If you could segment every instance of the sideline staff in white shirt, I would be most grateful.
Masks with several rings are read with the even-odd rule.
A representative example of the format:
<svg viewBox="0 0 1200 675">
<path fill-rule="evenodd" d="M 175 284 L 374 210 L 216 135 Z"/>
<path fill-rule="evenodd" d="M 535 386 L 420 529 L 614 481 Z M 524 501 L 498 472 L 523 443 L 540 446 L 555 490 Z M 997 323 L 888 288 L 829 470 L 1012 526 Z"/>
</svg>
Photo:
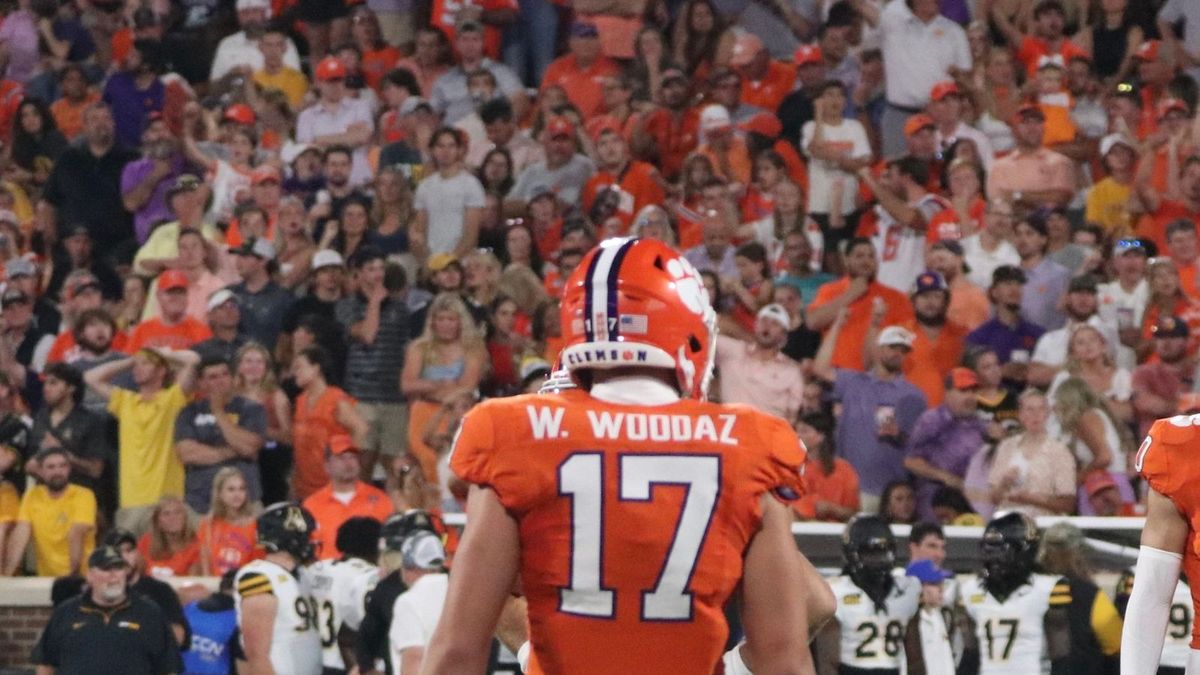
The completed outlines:
<svg viewBox="0 0 1200 675">
<path fill-rule="evenodd" d="M 448 576 L 445 569 L 445 551 L 438 537 L 429 532 L 419 532 L 404 541 L 401 549 L 402 561 L 401 575 L 409 590 L 397 597 L 393 611 L 393 617 L 389 632 L 389 646 L 392 663 L 399 675 L 415 675 L 420 672 L 425 648 L 431 640 L 443 609 L 448 588 Z"/>
</svg>

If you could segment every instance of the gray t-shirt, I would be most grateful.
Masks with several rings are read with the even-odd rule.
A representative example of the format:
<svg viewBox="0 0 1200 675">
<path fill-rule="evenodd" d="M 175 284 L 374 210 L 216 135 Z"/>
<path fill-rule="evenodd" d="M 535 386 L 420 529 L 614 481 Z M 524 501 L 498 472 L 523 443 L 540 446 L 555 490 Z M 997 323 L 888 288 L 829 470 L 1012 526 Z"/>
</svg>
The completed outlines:
<svg viewBox="0 0 1200 675">
<path fill-rule="evenodd" d="M 364 319 L 369 302 L 362 295 L 357 294 L 339 301 L 335 309 L 336 318 L 344 329 L 349 347 L 343 388 L 352 396 L 364 403 L 402 403 L 405 399 L 399 390 L 399 377 L 404 363 L 406 347 L 415 330 L 406 304 L 393 298 L 386 298 L 381 305 L 379 327 L 374 341 L 368 345 L 349 336 L 350 327 Z"/>
<path fill-rule="evenodd" d="M 261 482 L 257 461 L 237 459 L 211 465 L 185 465 L 185 501 L 197 513 L 206 514 L 210 509 L 213 476 L 224 466 L 233 466 L 241 470 L 247 484 L 249 500 L 261 500 Z M 200 400 L 190 404 L 181 411 L 175 422 L 175 441 L 190 440 L 216 447 L 228 445 L 207 400 Z M 241 397 L 233 397 L 225 407 L 225 411 L 232 416 L 237 426 L 265 438 L 267 431 L 267 417 L 265 408 L 257 402 Z"/>
<path fill-rule="evenodd" d="M 444 178 L 438 173 L 429 174 L 418 186 L 415 195 L 415 209 L 427 211 L 428 217 L 428 245 L 431 254 L 451 252 L 456 248 L 463 234 L 466 211 L 471 208 L 483 208 L 486 204 L 485 194 L 479 179 L 463 169 L 452 178 Z"/>
<path fill-rule="evenodd" d="M 577 153 L 567 163 L 555 169 L 549 169 L 545 159 L 531 165 L 522 172 L 508 195 L 509 199 L 521 200 L 527 202 L 540 193 L 547 190 L 552 191 L 561 203 L 570 205 L 579 204 L 583 187 L 596 171 L 595 163 L 585 155 Z"/>
</svg>

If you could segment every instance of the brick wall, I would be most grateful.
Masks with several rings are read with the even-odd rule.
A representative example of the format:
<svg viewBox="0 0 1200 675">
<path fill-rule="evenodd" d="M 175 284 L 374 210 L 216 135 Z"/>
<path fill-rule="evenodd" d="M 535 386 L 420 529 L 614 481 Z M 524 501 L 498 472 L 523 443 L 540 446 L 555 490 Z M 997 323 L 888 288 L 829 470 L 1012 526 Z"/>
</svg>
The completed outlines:
<svg viewBox="0 0 1200 675">
<path fill-rule="evenodd" d="M 30 653 L 50 615 L 52 609 L 48 606 L 41 607 L 31 606 L 2 606 L 3 600 L 0 600 L 0 668 L 28 665 Z"/>
</svg>

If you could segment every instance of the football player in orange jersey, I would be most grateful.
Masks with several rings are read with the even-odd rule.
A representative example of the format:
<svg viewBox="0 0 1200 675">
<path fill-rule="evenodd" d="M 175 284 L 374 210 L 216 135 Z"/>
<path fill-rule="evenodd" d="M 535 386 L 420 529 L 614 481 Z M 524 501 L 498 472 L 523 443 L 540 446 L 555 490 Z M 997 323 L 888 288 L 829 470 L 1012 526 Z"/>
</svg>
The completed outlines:
<svg viewBox="0 0 1200 675">
<path fill-rule="evenodd" d="M 1158 671 L 1174 593 L 1182 569 L 1190 580 L 1200 579 L 1200 539 L 1194 534 L 1200 526 L 1200 466 L 1194 450 L 1200 441 L 1200 415 L 1179 415 L 1156 421 L 1135 455 L 1134 466 L 1147 482 L 1150 489 L 1147 499 L 1147 512 L 1132 592 L 1128 601 L 1121 647 L 1121 673 L 1131 675 L 1151 674 Z M 1200 672 L 1200 629 L 1193 628 L 1187 672 Z M 1192 586 L 1193 610 L 1200 608 L 1200 583 Z"/>
<path fill-rule="evenodd" d="M 467 521 L 443 615 L 424 659 L 424 673 L 478 672 L 484 668 L 492 635 L 518 574 L 527 603 L 531 652 L 527 672 L 576 674 L 625 672 L 709 675 L 718 669 L 728 632 L 722 608 L 740 583 L 746 641 L 725 659 L 726 672 L 810 673 L 809 622 L 824 622 L 835 607 L 828 587 L 796 549 L 785 502 L 801 496 L 804 450 L 786 422 L 744 406 L 717 405 L 702 401 L 712 371 L 715 316 L 698 272 L 675 251 L 655 240 L 613 239 L 589 253 L 567 283 L 563 298 L 564 364 L 579 387 L 554 394 L 487 400 L 467 415 L 453 450 L 450 468 L 471 486 Z"/>
</svg>

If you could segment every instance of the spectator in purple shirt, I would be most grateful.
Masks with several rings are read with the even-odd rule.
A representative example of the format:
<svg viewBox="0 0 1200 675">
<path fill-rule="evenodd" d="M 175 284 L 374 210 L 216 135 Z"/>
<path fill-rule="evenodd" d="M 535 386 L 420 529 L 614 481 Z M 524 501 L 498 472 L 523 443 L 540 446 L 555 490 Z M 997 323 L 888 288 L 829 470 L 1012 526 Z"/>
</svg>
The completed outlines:
<svg viewBox="0 0 1200 675">
<path fill-rule="evenodd" d="M 138 39 L 134 44 L 123 64 L 124 68 L 110 77 L 104 89 L 102 98 L 112 109 L 116 126 L 117 144 L 134 149 L 139 144 L 150 113 L 163 111 L 167 89 L 158 77 L 164 63 L 160 44 Z"/>
<path fill-rule="evenodd" d="M 926 411 L 918 418 L 908 438 L 904 467 L 916 476 L 917 509 L 920 519 L 929 520 L 935 519 L 931 501 L 942 485 L 961 490 L 968 465 L 971 459 L 986 442 L 988 429 L 986 423 L 976 415 L 978 381 L 974 372 L 968 368 L 956 367 L 945 378 L 945 399 L 941 405 Z"/>
<path fill-rule="evenodd" d="M 841 311 L 828 331 L 814 360 L 813 375 L 833 384 L 832 398 L 842 406 L 837 442 L 840 453 L 859 473 L 862 511 L 873 512 L 878 508 L 885 488 L 889 483 L 908 478 L 904 463 L 904 447 L 917 419 L 927 407 L 926 396 L 903 376 L 903 363 L 916 337 L 912 332 L 900 326 L 886 326 L 879 334 L 876 344 L 872 370 L 865 372 L 836 368 L 831 365 L 834 348 L 845 320 L 845 310 Z"/>
<path fill-rule="evenodd" d="M 6 16 L 0 30 L 0 44 L 3 44 L 7 57 L 4 72 L 4 78 L 24 84 L 38 73 L 40 60 L 39 45 L 39 35 L 36 16 L 30 9 L 31 0 L 19 0 L 17 8 Z"/>
<path fill-rule="evenodd" d="M 178 143 L 160 113 L 153 112 L 148 116 L 146 127 L 141 137 L 144 157 L 125 166 L 121 178 L 122 201 L 126 210 L 133 214 L 135 235 L 139 246 L 145 243 L 151 232 L 157 224 L 175 219 L 167 203 L 167 192 L 188 166 L 179 149 Z"/>
<path fill-rule="evenodd" d="M 995 352 L 1001 364 L 1004 381 L 1022 386 L 1026 381 L 1029 361 L 1038 339 L 1045 332 L 1042 328 L 1022 318 L 1021 311 L 1023 294 L 1027 279 L 1023 269 L 1011 265 L 1002 265 L 994 270 L 988 296 L 992 304 L 993 317 L 966 336 L 967 345 L 985 346 Z"/>
</svg>

